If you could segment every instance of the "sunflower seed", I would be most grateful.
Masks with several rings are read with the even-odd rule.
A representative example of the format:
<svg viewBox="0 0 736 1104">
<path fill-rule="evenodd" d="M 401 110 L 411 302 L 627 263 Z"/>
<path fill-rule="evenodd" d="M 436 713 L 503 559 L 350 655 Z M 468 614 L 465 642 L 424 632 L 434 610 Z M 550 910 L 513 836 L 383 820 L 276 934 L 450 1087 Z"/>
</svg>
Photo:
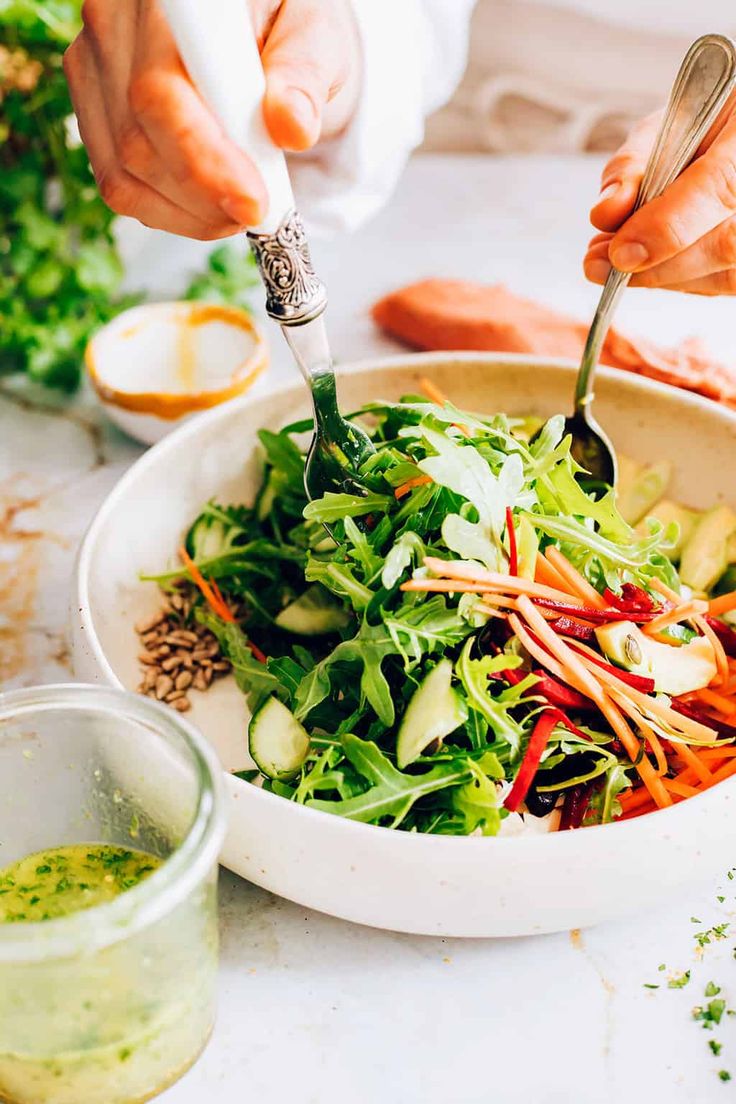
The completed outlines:
<svg viewBox="0 0 736 1104">
<path fill-rule="evenodd" d="M 166 696 L 174 687 L 174 681 L 168 674 L 161 674 L 157 680 L 155 688 L 156 696 L 158 700 L 163 700 Z"/>
<path fill-rule="evenodd" d="M 187 697 L 183 696 L 172 703 L 174 709 L 180 712 L 184 712 L 188 711 L 191 707 L 191 703 Z"/>
<path fill-rule="evenodd" d="M 193 675 L 191 671 L 185 671 L 180 671 L 175 680 L 175 684 L 176 690 L 181 691 L 188 689 L 191 685 L 193 681 Z"/>
<path fill-rule="evenodd" d="M 141 635 L 150 631 L 162 622 L 166 615 L 165 610 L 161 609 L 155 613 L 150 615 L 146 618 L 139 620 L 135 625 L 135 631 Z"/>
</svg>

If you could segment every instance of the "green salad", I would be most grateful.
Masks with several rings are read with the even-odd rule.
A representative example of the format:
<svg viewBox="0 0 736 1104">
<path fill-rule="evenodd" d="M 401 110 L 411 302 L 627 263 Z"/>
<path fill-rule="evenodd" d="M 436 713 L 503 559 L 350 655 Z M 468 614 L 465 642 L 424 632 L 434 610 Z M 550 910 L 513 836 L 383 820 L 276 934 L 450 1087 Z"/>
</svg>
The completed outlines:
<svg viewBox="0 0 736 1104">
<path fill-rule="evenodd" d="M 728 699 L 736 633 L 712 612 L 705 595 L 683 585 L 673 560 L 682 553 L 681 523 L 672 510 L 635 528 L 623 518 L 611 489 L 586 487 L 560 417 L 551 418 L 532 440 L 538 421 L 472 414 L 411 397 L 397 404 L 374 403 L 358 411 L 377 447 L 360 472 L 365 495 L 328 493 L 308 503 L 304 488 L 304 457 L 311 421 L 259 433 L 265 461 L 261 487 L 252 506 L 207 503 L 186 536 L 182 566 L 154 578 L 165 589 L 199 587 L 190 617 L 213 632 L 253 713 L 246 739 L 256 768 L 240 775 L 289 801 L 350 819 L 401 830 L 455 835 L 508 833 L 533 820 L 546 830 L 596 824 L 677 804 L 736 763 L 727 753 L 736 731 L 702 694 Z M 709 590 L 728 590 L 727 562 L 721 563 Z M 716 609 L 729 611 L 730 595 Z"/>
</svg>

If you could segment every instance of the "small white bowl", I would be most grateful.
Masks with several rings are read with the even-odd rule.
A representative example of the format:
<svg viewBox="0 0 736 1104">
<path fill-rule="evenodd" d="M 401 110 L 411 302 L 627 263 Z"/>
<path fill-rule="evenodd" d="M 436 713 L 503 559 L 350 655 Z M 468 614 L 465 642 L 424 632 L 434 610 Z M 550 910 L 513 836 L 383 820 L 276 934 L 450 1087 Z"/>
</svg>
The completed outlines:
<svg viewBox="0 0 736 1104">
<path fill-rule="evenodd" d="M 246 311 L 235 307 L 185 301 L 142 305 L 123 312 L 97 332 L 88 344 L 84 360 L 91 381 L 110 419 L 129 435 L 150 445 L 156 442 L 194 414 L 213 407 L 243 394 L 267 365 L 268 357 L 265 337 Z"/>
</svg>

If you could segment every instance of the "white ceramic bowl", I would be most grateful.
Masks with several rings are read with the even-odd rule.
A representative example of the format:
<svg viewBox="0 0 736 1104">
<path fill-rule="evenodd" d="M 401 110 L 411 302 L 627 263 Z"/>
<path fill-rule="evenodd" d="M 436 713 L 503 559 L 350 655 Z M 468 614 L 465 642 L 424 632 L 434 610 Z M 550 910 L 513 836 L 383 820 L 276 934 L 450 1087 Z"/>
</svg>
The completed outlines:
<svg viewBox="0 0 736 1104">
<path fill-rule="evenodd" d="M 230 828 L 222 859 L 225 865 L 255 883 L 294 901 L 353 921 L 408 932 L 457 936 L 508 936 L 587 926 L 604 918 L 650 905 L 695 879 L 711 877 L 733 864 L 736 778 L 665 811 L 625 822 L 566 833 L 495 839 L 421 836 L 355 823 L 300 807 L 229 776 Z M 78 676 L 133 688 L 139 680 L 134 622 L 159 604 L 156 588 L 139 582 L 137 573 L 163 570 L 201 504 L 214 495 L 223 502 L 252 501 L 259 472 L 254 433 L 262 426 L 278 427 L 305 415 L 308 401 L 302 384 L 253 401 L 237 401 L 200 418 L 151 450 L 126 474 L 100 510 L 85 539 L 79 558 L 73 614 L 74 657 Z M 710 402 L 627 374 L 607 370 L 600 373 L 596 411 L 622 451 L 643 462 L 669 457 L 677 469 L 672 495 L 687 505 L 704 507 L 733 496 L 733 473 L 736 467 L 736 415 Z M 393 399 L 417 390 L 420 376 L 427 375 L 461 408 L 547 415 L 570 408 L 575 367 L 559 361 L 531 362 L 526 358 L 468 353 L 404 357 L 368 365 L 341 377 L 341 400 L 346 411 L 371 398 Z M 203 696 L 194 696 L 193 718 L 216 747 L 227 770 L 246 766 L 246 705 L 229 679 Z"/>
<path fill-rule="evenodd" d="M 191 301 L 142 304 L 117 315 L 91 338 L 85 352 L 85 364 L 90 380 L 109 418 L 129 435 L 149 445 L 157 442 L 193 415 L 244 394 L 267 365 L 268 357 L 265 337 L 249 313 L 241 308 Z"/>
</svg>

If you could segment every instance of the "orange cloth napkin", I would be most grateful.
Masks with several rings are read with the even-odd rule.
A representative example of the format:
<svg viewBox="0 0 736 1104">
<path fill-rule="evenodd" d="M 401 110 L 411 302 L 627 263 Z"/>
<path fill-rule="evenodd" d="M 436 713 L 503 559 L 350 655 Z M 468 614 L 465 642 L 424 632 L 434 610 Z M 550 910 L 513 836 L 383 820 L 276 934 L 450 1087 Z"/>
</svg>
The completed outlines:
<svg viewBox="0 0 736 1104">
<path fill-rule="evenodd" d="M 394 291 L 375 304 L 372 313 L 377 324 L 394 338 L 421 350 L 476 350 L 522 353 L 579 360 L 587 332 L 586 324 L 514 294 L 502 285 L 484 285 L 454 280 L 429 279 Z M 630 371 L 701 394 L 736 408 L 736 369 L 712 360 L 697 339 L 689 339 L 676 347 L 666 348 L 644 339 L 630 338 L 612 328 L 604 344 L 600 363 Z"/>
</svg>

